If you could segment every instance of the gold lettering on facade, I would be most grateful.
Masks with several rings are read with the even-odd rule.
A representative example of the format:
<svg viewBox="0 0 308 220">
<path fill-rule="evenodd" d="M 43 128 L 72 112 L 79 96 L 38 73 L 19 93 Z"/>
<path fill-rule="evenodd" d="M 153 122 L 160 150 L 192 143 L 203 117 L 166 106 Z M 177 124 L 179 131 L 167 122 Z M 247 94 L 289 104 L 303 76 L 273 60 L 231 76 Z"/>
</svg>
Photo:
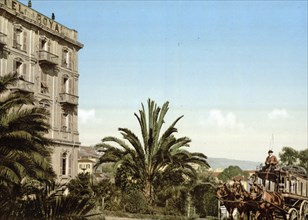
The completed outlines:
<svg viewBox="0 0 308 220">
<path fill-rule="evenodd" d="M 17 2 L 13 1 L 12 2 L 12 9 L 16 10 L 16 8 Z"/>
<path fill-rule="evenodd" d="M 46 27 L 47 25 L 47 18 L 45 16 L 43 19 L 43 23 Z"/>
<path fill-rule="evenodd" d="M 41 24 L 41 15 L 39 14 L 37 14 L 37 22 Z"/>
<path fill-rule="evenodd" d="M 59 26 L 60 25 L 56 24 L 55 29 L 56 32 L 61 32 L 59 30 Z"/>
<path fill-rule="evenodd" d="M 53 27 L 53 23 L 54 23 L 52 19 L 49 19 L 50 27 L 52 28 Z"/>
<path fill-rule="evenodd" d="M 62 26 L 58 24 L 51 19 L 50 19 L 47 17 L 35 12 L 34 10 L 32 13 L 32 10 L 28 11 L 28 8 L 14 0 L 10 1 L 11 0 L 4 0 L 5 5 L 6 5 L 17 12 L 17 13 L 22 14 L 32 19 L 34 18 L 38 24 L 41 24 L 48 28 L 55 31 L 59 33 L 62 31 Z"/>
<path fill-rule="evenodd" d="M 21 9 L 23 9 L 21 5 L 20 3 L 18 9 L 19 7 L 19 13 L 24 14 L 23 10 Z"/>
</svg>

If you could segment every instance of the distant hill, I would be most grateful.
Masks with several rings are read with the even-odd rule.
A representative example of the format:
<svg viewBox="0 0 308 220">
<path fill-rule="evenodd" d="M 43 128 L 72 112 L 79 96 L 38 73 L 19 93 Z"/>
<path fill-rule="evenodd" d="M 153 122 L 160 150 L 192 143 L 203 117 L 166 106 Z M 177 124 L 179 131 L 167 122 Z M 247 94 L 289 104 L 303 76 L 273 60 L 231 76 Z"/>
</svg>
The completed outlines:
<svg viewBox="0 0 308 220">
<path fill-rule="evenodd" d="M 247 161 L 240 160 L 236 160 L 224 158 L 213 158 L 209 157 L 207 160 L 212 169 L 224 169 L 231 165 L 234 166 L 238 166 L 243 170 L 255 170 L 256 168 L 256 167 L 260 166 L 261 162 Z"/>
</svg>

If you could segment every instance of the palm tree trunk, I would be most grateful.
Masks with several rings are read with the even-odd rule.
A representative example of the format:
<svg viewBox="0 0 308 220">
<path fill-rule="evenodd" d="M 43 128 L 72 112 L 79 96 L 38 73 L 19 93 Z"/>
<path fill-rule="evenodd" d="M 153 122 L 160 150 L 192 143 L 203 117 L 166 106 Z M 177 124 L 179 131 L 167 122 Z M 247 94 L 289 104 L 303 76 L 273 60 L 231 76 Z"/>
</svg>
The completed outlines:
<svg viewBox="0 0 308 220">
<path fill-rule="evenodd" d="M 149 205 L 152 205 L 153 201 L 153 188 L 150 180 L 148 179 L 146 179 L 145 187 L 144 189 L 144 193 Z"/>
</svg>

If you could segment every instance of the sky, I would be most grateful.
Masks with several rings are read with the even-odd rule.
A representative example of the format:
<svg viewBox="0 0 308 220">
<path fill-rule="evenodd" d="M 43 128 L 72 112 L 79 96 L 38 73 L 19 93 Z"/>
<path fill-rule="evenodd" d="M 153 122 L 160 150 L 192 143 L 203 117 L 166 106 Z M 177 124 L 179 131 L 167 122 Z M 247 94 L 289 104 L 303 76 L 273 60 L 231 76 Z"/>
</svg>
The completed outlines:
<svg viewBox="0 0 308 220">
<path fill-rule="evenodd" d="M 301 151 L 308 147 L 308 112 L 307 27 L 307 1 L 148 1 L 32 0 L 32 8 L 47 16 L 54 12 L 57 20 L 60 24 L 78 31 L 78 40 L 85 45 L 79 52 L 79 104 L 78 108 L 80 140 L 82 145 L 96 145 L 103 137 L 110 136 L 122 137 L 118 131 L 119 127 L 129 128 L 140 136 L 138 122 L 133 114 L 141 109 L 141 103 L 146 104 L 149 98 L 161 106 L 169 100 L 169 110 L 166 116 L 164 129 L 180 116 L 185 115 L 176 126 L 178 130 L 177 137 L 187 136 L 192 140 L 189 151 L 203 153 L 209 157 L 225 158 L 263 162 L 270 148 L 278 155 L 283 146 L 289 146 Z"/>
</svg>

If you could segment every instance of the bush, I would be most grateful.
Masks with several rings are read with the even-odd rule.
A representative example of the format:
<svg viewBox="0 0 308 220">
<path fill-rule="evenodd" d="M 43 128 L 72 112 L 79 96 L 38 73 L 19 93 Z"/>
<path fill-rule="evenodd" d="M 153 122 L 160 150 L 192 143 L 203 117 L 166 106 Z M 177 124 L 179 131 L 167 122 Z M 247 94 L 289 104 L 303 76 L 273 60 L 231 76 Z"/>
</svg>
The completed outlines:
<svg viewBox="0 0 308 220">
<path fill-rule="evenodd" d="M 135 190 L 131 190 L 123 195 L 122 200 L 122 206 L 123 206 L 125 211 L 132 213 L 146 213 L 148 209 L 147 202 L 145 197 L 142 192 Z"/>
</svg>

